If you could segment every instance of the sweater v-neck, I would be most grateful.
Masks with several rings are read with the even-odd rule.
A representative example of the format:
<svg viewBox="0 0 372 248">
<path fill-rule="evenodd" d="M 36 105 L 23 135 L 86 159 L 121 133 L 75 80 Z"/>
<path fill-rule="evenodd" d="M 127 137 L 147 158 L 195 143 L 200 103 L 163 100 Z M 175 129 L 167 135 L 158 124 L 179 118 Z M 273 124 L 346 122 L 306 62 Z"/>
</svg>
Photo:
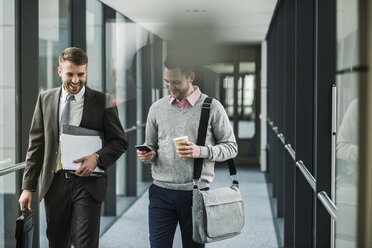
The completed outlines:
<svg viewBox="0 0 372 248">
<path fill-rule="evenodd" d="M 204 98 L 204 94 L 201 95 L 201 96 L 195 104 L 196 105 L 183 109 L 178 107 L 177 104 L 171 103 L 171 108 L 173 108 L 177 110 L 178 112 L 183 113 L 191 111 L 196 107 L 199 106 L 201 100 L 202 102 Z M 170 95 L 169 98 L 170 100 Z"/>
</svg>

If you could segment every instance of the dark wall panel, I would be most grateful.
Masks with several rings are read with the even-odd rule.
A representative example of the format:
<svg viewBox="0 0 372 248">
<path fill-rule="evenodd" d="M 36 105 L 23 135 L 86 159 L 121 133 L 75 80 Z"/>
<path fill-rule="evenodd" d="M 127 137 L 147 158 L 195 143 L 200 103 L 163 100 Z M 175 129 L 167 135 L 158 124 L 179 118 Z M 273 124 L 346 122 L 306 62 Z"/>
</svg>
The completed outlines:
<svg viewBox="0 0 372 248">
<path fill-rule="evenodd" d="M 284 53 L 285 53 L 284 60 L 285 67 L 284 72 L 284 78 L 285 84 L 284 88 L 285 92 L 285 114 L 284 133 L 286 144 L 290 144 L 293 148 L 295 145 L 295 0 L 288 0 L 284 2 L 285 16 L 285 24 L 284 28 L 285 32 L 284 39 L 285 46 Z M 294 192 L 295 162 L 288 152 L 285 150 L 284 171 L 284 247 L 294 247 Z"/>
<path fill-rule="evenodd" d="M 295 59 L 296 83 L 296 100 L 295 104 L 296 108 L 295 112 L 296 116 L 295 120 L 296 126 L 296 144 L 295 148 L 296 152 L 296 159 L 303 161 L 308 170 L 313 173 L 313 126 L 314 114 L 313 110 L 314 74 L 314 0 L 296 0 L 296 55 Z M 295 228 L 296 232 L 295 239 L 295 247 L 312 247 L 313 243 L 313 197 L 314 193 L 301 171 L 297 167 L 295 179 Z"/>
<path fill-rule="evenodd" d="M 315 103 L 315 114 L 317 117 L 314 124 L 315 141 L 314 148 L 314 159 L 316 167 L 314 175 L 317 182 L 317 188 L 316 192 L 325 191 L 331 198 L 331 142 L 332 124 L 331 120 L 332 112 L 332 86 L 335 82 L 336 60 L 336 0 L 327 0 L 329 1 L 316 0 L 316 38 L 315 40 L 317 49 L 316 54 L 314 103 Z M 330 243 L 331 232 L 330 228 L 331 218 L 321 202 L 315 198 L 315 234 L 316 236 L 315 241 L 317 247 L 327 247 Z"/>
</svg>

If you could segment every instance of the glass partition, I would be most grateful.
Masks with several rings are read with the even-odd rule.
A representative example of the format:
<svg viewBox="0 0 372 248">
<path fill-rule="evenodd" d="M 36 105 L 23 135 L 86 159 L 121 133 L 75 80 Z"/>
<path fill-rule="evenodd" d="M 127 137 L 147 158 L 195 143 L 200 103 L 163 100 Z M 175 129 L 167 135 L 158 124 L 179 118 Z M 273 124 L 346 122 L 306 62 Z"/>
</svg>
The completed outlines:
<svg viewBox="0 0 372 248">
<path fill-rule="evenodd" d="M 15 182 L 16 175 L 14 172 L 0 177 L 0 214 L 0 247 L 15 247 L 16 243 L 14 238 L 15 222 L 14 209 L 18 208 L 18 199 L 15 191 L 16 187 Z"/>
<path fill-rule="evenodd" d="M 357 212 L 357 198 L 358 176 L 358 111 L 359 107 L 358 98 L 358 79 L 357 74 L 345 74 L 337 78 L 338 97 L 337 101 L 338 105 L 337 114 L 336 156 L 336 194 L 335 201 L 337 208 L 336 234 L 335 241 L 336 247 L 355 247 Z"/>
<path fill-rule="evenodd" d="M 103 62 L 103 5 L 100 1 L 94 0 L 86 0 L 86 50 L 88 57 L 88 61 L 87 86 L 94 89 L 99 91 L 103 91 L 103 83 L 104 81 L 102 72 L 104 67 Z"/>
<path fill-rule="evenodd" d="M 118 108 L 120 119 L 123 127 L 126 128 L 136 125 L 136 116 L 129 118 L 131 108 L 132 109 L 136 109 L 136 96 L 137 92 L 136 85 L 136 43 L 137 25 L 119 13 L 115 13 L 115 19 L 106 20 L 106 73 L 106 91 L 115 97 L 115 101 Z M 118 159 L 116 169 L 116 191 L 118 196 L 124 196 L 126 193 L 126 187 L 127 155 L 125 154 Z"/>
<path fill-rule="evenodd" d="M 255 133 L 255 117 L 254 104 L 255 82 L 255 76 L 250 74 L 246 75 L 239 76 L 237 89 L 238 89 L 237 95 L 238 107 L 238 129 L 239 139 L 250 139 L 254 137 Z M 233 118 L 234 114 L 234 76 L 227 76 L 223 78 L 224 99 L 224 103 L 225 109 L 230 119 L 234 119 Z M 231 124 L 233 125 L 233 121 L 231 120 Z"/>
<path fill-rule="evenodd" d="M 345 72 L 337 74 L 337 120 L 336 143 L 336 167 L 335 190 L 336 194 L 334 200 L 337 207 L 337 220 L 335 226 L 335 247 L 356 247 L 357 221 L 357 198 L 359 161 L 358 152 L 358 121 L 359 103 L 358 99 L 359 83 L 358 73 Z M 358 53 L 358 34 L 359 30 L 358 25 L 358 0 L 337 0 L 337 71 L 348 69 L 359 64 Z"/>
<path fill-rule="evenodd" d="M 117 88 L 118 85 L 123 86 L 121 85 L 123 79 L 121 74 L 123 66 L 123 62 L 118 60 L 123 54 L 121 45 L 119 41 L 122 41 L 120 33 L 122 27 L 118 24 L 125 22 L 125 18 L 117 14 L 113 19 L 106 20 L 105 27 L 105 41 L 106 45 L 105 49 L 106 53 L 106 75 L 105 86 L 106 92 L 114 96 L 116 100 L 119 113 L 119 117 L 123 128 L 126 128 L 126 111 L 125 104 L 123 98 L 124 92 L 120 92 Z M 116 194 L 124 197 L 126 190 L 125 178 L 126 172 L 126 154 L 123 154 L 116 162 Z"/>
<path fill-rule="evenodd" d="M 245 75 L 239 78 L 238 87 L 238 108 L 239 122 L 238 127 L 239 131 L 238 131 L 240 139 L 248 139 L 254 137 L 255 133 L 255 113 L 254 104 L 255 82 L 255 75 Z"/>
<path fill-rule="evenodd" d="M 145 29 L 139 25 L 137 25 L 136 44 L 136 73 L 137 95 L 137 114 L 136 118 L 138 124 L 146 122 L 149 105 L 154 101 L 154 91 L 153 89 L 155 84 L 154 71 L 154 53 L 153 40 L 152 34 Z M 137 181 L 140 182 L 144 180 L 143 176 L 144 166 L 151 166 L 149 165 L 145 165 L 137 158 Z M 137 130 L 137 143 L 140 144 L 144 143 L 145 135 L 145 126 Z"/>
<path fill-rule="evenodd" d="M 355 66 L 359 64 L 358 43 L 359 43 L 358 34 L 358 0 L 337 0 L 337 70 L 341 70 Z"/>
<path fill-rule="evenodd" d="M 60 79 L 57 72 L 58 64 L 58 56 L 62 50 L 70 46 L 70 27 L 69 8 L 70 0 L 39 0 L 39 85 L 40 91 L 57 87 L 61 85 Z"/>
<path fill-rule="evenodd" d="M 49 89 L 61 86 L 61 81 L 58 75 L 57 70 L 59 64 L 58 61 L 58 57 L 61 51 L 70 45 L 70 32 L 71 28 L 70 11 L 70 0 L 39 0 L 39 87 L 39 91 L 43 91 Z M 48 242 L 46 236 L 46 220 L 43 200 L 42 200 L 39 211 L 40 217 L 39 221 L 40 225 L 40 248 L 48 247 Z"/>
<path fill-rule="evenodd" d="M 4 0 L 0 0 L 0 169 L 15 163 L 16 118 L 16 95 L 15 72 L 15 10 L 14 1 Z M 14 234 L 10 236 L 13 230 L 6 224 L 14 223 L 14 220 L 10 220 L 13 216 L 8 213 L 13 213 L 14 206 L 14 202 L 17 202 L 15 198 L 15 172 L 5 176 L 0 176 L 0 247 L 13 247 L 14 243 Z"/>
</svg>

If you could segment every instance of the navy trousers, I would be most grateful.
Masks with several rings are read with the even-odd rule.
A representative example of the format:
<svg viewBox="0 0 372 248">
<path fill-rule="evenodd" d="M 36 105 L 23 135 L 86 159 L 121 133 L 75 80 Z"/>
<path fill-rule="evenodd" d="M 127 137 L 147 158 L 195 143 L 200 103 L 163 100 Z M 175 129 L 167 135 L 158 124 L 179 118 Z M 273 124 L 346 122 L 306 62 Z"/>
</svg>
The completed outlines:
<svg viewBox="0 0 372 248">
<path fill-rule="evenodd" d="M 197 243 L 192 240 L 192 191 L 185 191 L 166 189 L 152 184 L 149 189 L 149 198 L 150 202 L 149 207 L 149 227 L 151 248 L 172 248 L 175 231 L 178 223 L 179 223 L 181 231 L 183 248 L 204 248 L 205 246 Z"/>
</svg>

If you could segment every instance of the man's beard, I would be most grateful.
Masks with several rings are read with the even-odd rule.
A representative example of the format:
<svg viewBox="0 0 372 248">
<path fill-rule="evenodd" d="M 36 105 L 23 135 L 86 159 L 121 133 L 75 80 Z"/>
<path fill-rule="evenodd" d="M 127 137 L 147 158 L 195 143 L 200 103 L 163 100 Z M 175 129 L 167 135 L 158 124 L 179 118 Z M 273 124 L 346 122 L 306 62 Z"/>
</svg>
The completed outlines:
<svg viewBox="0 0 372 248">
<path fill-rule="evenodd" d="M 187 88 L 182 90 L 183 89 L 176 89 L 176 91 L 178 94 L 177 98 L 180 99 L 184 98 L 189 89 L 190 86 L 188 84 Z"/>
</svg>

